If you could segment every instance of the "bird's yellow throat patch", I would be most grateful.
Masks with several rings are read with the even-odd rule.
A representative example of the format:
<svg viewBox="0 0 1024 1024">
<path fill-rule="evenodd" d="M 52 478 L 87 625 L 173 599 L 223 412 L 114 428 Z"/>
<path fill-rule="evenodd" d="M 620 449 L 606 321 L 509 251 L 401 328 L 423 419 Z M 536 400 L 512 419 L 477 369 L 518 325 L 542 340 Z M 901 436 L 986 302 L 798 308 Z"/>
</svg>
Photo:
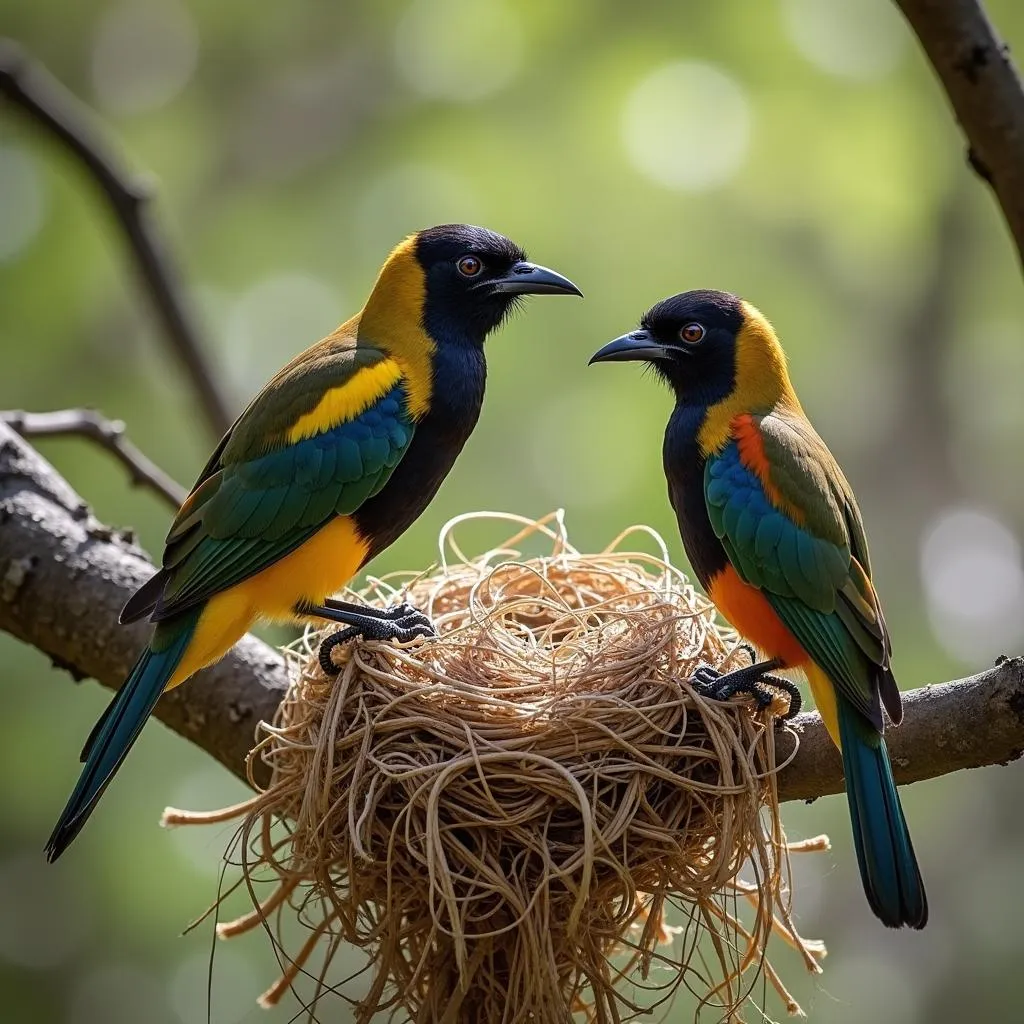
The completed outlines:
<svg viewBox="0 0 1024 1024">
<path fill-rule="evenodd" d="M 358 337 L 387 353 L 399 367 L 404 378 L 408 395 L 409 412 L 418 420 L 428 411 L 432 392 L 432 358 L 437 347 L 424 327 L 424 312 L 426 300 L 426 284 L 424 271 L 416 257 L 416 236 L 410 236 L 391 252 L 380 273 L 360 318 Z"/>
<path fill-rule="evenodd" d="M 717 452 L 728 443 L 732 436 L 732 421 L 740 414 L 766 414 L 782 402 L 798 410 L 800 406 L 789 379 L 784 352 L 771 325 L 759 310 L 743 301 L 744 322 L 736 338 L 736 378 L 732 393 L 709 408 L 698 436 L 698 444 L 703 457 Z"/>
</svg>

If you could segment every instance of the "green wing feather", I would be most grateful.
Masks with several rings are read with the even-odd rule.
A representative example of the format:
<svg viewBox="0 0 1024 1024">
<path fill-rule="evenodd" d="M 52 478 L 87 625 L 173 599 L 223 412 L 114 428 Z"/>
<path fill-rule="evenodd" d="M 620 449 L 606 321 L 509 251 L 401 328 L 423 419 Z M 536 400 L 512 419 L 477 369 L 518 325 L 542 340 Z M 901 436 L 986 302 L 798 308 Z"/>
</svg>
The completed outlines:
<svg viewBox="0 0 1024 1024">
<path fill-rule="evenodd" d="M 773 500 L 756 474 L 742 463 L 735 442 L 708 460 L 705 472 L 705 492 L 709 516 L 734 568 L 745 581 L 761 589 L 781 619 L 816 662 L 824 668 L 844 697 L 881 730 L 880 697 L 895 722 L 902 717 L 899 692 L 889 666 L 890 644 L 879 604 L 870 580 L 868 551 L 862 521 L 851 489 L 834 458 L 805 419 L 772 415 L 755 419 L 769 471 L 770 489 L 780 500 Z"/>
<path fill-rule="evenodd" d="M 297 419 L 313 409 L 327 390 L 344 386 L 361 370 L 386 358 L 373 348 L 334 345 L 313 361 L 306 352 L 277 375 L 249 406 L 221 442 L 174 521 L 168 534 L 161 571 L 135 594 L 122 611 L 122 622 L 151 615 L 157 622 L 196 605 L 258 573 L 295 550 L 335 516 L 350 514 L 382 488 L 411 443 L 414 428 L 401 382 L 356 418 L 315 436 L 289 444 L 285 436 Z"/>
</svg>

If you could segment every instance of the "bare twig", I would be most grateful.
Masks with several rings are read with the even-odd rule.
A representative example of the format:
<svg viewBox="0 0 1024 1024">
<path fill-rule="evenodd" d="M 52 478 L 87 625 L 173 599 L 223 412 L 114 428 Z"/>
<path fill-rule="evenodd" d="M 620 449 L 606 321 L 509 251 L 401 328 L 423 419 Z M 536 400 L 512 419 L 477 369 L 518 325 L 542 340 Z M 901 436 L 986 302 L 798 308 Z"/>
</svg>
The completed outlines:
<svg viewBox="0 0 1024 1024">
<path fill-rule="evenodd" d="M 1024 87 L 1008 50 L 989 21 L 980 0 L 894 0 L 916 34 L 949 99 L 967 139 L 969 161 L 977 173 L 992 186 L 1017 246 L 1020 261 L 1024 264 Z"/>
<path fill-rule="evenodd" d="M 133 484 L 149 488 L 161 496 L 176 510 L 187 496 L 187 491 L 127 439 L 123 421 L 107 419 L 95 411 L 88 409 L 70 409 L 40 413 L 31 413 L 19 410 L 0 411 L 0 419 L 25 438 L 42 437 L 79 436 L 92 441 L 109 451 L 127 468 Z"/>
<path fill-rule="evenodd" d="M 149 212 L 152 187 L 124 168 L 98 130 L 89 111 L 39 63 L 31 60 L 17 44 L 0 38 L 0 93 L 58 139 L 83 165 L 106 196 L 130 246 L 136 264 L 162 321 L 168 338 L 194 386 L 210 428 L 218 438 L 226 432 L 233 419 L 230 406 L 207 359 L 193 315 L 187 305 L 176 270 Z"/>
<path fill-rule="evenodd" d="M 0 422 L 0 628 L 42 651 L 78 678 L 91 675 L 110 688 L 119 686 L 149 635 L 145 624 L 118 626 L 118 609 L 153 569 L 140 550 L 96 521 L 64 480 L 32 447 Z M 913 782 L 969 767 L 1009 762 L 1024 751 L 1024 659 L 1012 659 L 969 679 L 925 688 L 907 694 L 904 725 L 886 733 L 898 782 Z M 242 778 L 257 721 L 271 720 L 285 690 L 286 675 L 281 657 L 265 644 L 248 636 L 224 661 L 197 675 L 188 685 L 170 692 L 159 703 L 156 714 L 172 730 L 189 739 Z M 841 762 L 817 713 L 799 715 L 794 724 L 800 734 L 799 751 L 778 780 L 782 800 L 809 799 L 842 790 Z M 780 757 L 792 752 L 792 738 L 779 734 Z M 266 782 L 264 765 L 255 765 L 257 782 Z"/>
</svg>

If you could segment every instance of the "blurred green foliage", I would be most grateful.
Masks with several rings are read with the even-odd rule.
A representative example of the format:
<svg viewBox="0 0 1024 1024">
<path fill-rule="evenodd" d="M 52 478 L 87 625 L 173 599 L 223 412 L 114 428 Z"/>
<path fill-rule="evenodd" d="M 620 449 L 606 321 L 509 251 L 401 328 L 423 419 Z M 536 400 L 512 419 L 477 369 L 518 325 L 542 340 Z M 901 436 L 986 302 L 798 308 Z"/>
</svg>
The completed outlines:
<svg viewBox="0 0 1024 1024">
<path fill-rule="evenodd" d="M 932 73 L 887 0 L 771 0 L 761 3 L 408 0 L 270 3 L 265 0 L 0 0 L 0 29 L 23 43 L 102 116 L 133 166 L 159 179 L 159 212 L 201 315 L 210 352 L 239 404 L 290 356 L 358 309 L 388 248 L 414 228 L 460 219 L 508 233 L 585 289 L 586 302 L 535 302 L 489 344 L 489 390 L 481 424 L 437 499 L 413 529 L 373 564 L 377 573 L 429 563 L 439 527 L 455 513 L 486 507 L 537 515 L 563 505 L 575 544 L 592 550 L 638 519 L 659 529 L 682 558 L 662 479 L 659 442 L 670 402 L 653 381 L 627 369 L 585 368 L 589 355 L 660 297 L 698 285 L 735 290 L 763 308 L 781 331 L 804 404 L 844 466 L 861 499 L 905 687 L 977 670 L 1024 646 L 1021 459 L 1024 298 L 1017 259 L 991 197 L 965 166 L 963 143 Z M 40 848 L 78 772 L 77 749 L 109 696 L 92 682 L 75 687 L 37 653 L 0 636 L 5 782 L 0 795 L 0 1006 L 10 1022 L 198 1024 L 206 1019 L 210 926 L 177 936 L 214 896 L 224 831 L 161 833 L 154 824 L 165 804 L 201 808 L 239 798 L 243 788 L 191 746 L 152 723 L 81 840 L 56 868 L 46 868 Z M 904 797 L 931 898 L 932 921 L 923 935 L 887 933 L 871 916 L 860 891 L 842 799 L 785 808 L 790 836 L 831 833 L 832 854 L 797 858 L 795 903 L 801 931 L 828 941 L 825 975 L 811 980 L 784 950 L 774 960 L 814 1020 L 900 1023 L 1014 1019 L 1019 1009 L 1018 964 L 1024 948 L 1019 764 L 917 784 Z M 107 211 L 70 157 L 13 110 L 0 106 L 0 406 L 44 409 L 88 404 L 127 421 L 133 440 L 181 481 L 190 482 L 214 442 L 144 300 Z M 129 489 L 118 466 L 83 443 L 67 440 L 43 448 L 105 520 L 136 527 L 149 551 L 158 553 L 169 514 L 152 496 Z M 297 1002 L 265 1014 L 254 1003 L 277 969 L 260 933 L 218 948 L 213 978 L 212 1021 L 289 1021 Z M 990 12 L 1006 38 L 1024 52 L 1024 9 L 1018 0 L 990 0 Z M 327 999 L 320 1020 L 350 1020 L 344 1001 Z M 669 1017 L 688 1021 L 693 1008 L 681 997 Z M 357 998 L 368 982 L 359 977 L 343 990 Z"/>
</svg>

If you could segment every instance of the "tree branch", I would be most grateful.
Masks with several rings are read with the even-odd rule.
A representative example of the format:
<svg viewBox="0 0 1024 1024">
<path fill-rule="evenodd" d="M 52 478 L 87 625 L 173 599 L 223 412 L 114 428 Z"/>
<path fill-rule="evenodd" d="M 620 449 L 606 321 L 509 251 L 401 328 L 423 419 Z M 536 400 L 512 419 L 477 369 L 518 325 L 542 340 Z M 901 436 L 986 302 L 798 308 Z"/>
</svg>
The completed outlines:
<svg viewBox="0 0 1024 1024">
<path fill-rule="evenodd" d="M 100 134 L 88 110 L 40 64 L 34 61 L 13 41 L 0 39 L 0 93 L 53 135 L 78 159 L 105 195 L 131 249 L 136 264 L 174 350 L 194 386 L 206 418 L 216 438 L 222 436 L 233 422 L 231 405 L 220 386 L 204 352 L 193 315 L 187 305 L 176 270 L 147 207 L 153 195 L 150 185 L 124 168 Z"/>
<path fill-rule="evenodd" d="M 146 623 L 118 626 L 117 615 L 126 600 L 153 570 L 143 553 L 123 536 L 98 523 L 75 492 L 35 450 L 0 421 L 0 629 L 37 648 L 77 678 L 92 676 L 111 689 L 120 685 L 150 634 Z M 905 723 L 887 733 L 896 779 L 903 784 L 966 768 L 1006 763 L 1019 757 L 1024 749 L 1024 659 L 1015 658 L 966 680 L 936 685 L 905 694 Z M 282 657 L 260 640 L 248 636 L 221 662 L 198 674 L 189 684 L 162 697 L 155 714 L 168 728 L 192 741 L 242 779 L 258 721 L 270 721 L 286 689 L 287 677 Z M 800 734 L 800 750 L 778 778 L 782 800 L 810 799 L 843 790 L 841 762 L 817 713 L 806 713 L 793 721 Z M 793 738 L 780 732 L 778 742 L 780 759 L 792 753 Z M 255 764 L 257 782 L 268 780 L 263 764 Z"/>
<path fill-rule="evenodd" d="M 968 158 L 975 171 L 992 186 L 1015 241 L 1020 259 L 1024 265 L 1024 87 L 1007 47 L 998 36 L 979 0 L 894 0 L 916 34 L 947 95 L 968 142 Z"/>
<path fill-rule="evenodd" d="M 189 493 L 126 438 L 124 421 L 111 421 L 91 409 L 71 409 L 41 413 L 31 413 L 19 410 L 0 411 L 0 420 L 8 425 L 24 438 L 43 437 L 78 436 L 94 442 L 112 453 L 127 469 L 133 485 L 147 487 L 163 497 L 176 511 Z"/>
<path fill-rule="evenodd" d="M 964 679 L 932 685 L 904 693 L 904 720 L 899 727 L 886 730 L 886 740 L 896 781 L 903 785 L 970 768 L 1008 764 L 1024 755 L 1024 657 L 1001 659 L 994 668 Z M 779 774 L 779 800 L 809 800 L 844 790 L 841 758 L 817 713 L 803 713 L 790 723 L 801 736 L 796 758 Z M 793 738 L 782 734 L 777 741 L 778 756 L 782 760 L 792 752 Z"/>
<path fill-rule="evenodd" d="M 155 570 L 143 553 L 125 535 L 100 524 L 58 472 L 4 423 L 0 423 L 0 628 L 43 652 L 77 679 L 93 677 L 112 690 L 120 686 L 150 635 L 147 623 L 120 626 L 116 619 L 127 597 Z M 287 677 L 282 656 L 252 636 L 244 638 L 223 661 L 196 675 L 189 684 L 162 697 L 155 715 L 175 732 L 192 741 L 240 777 L 245 778 L 245 763 L 259 720 L 270 720 L 285 692 Z M 264 765 L 256 764 L 256 779 L 266 781 Z"/>
</svg>

